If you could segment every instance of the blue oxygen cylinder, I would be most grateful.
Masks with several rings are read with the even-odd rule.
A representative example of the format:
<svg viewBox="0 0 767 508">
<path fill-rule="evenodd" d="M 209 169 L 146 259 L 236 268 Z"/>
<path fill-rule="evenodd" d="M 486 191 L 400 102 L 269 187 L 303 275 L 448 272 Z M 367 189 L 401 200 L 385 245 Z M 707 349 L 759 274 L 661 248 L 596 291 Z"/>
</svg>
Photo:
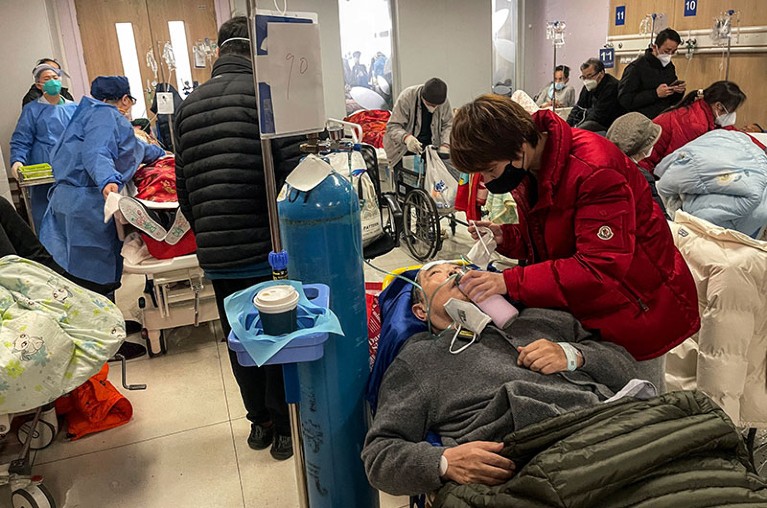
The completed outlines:
<svg viewBox="0 0 767 508">
<path fill-rule="evenodd" d="M 297 364 L 301 393 L 300 411 L 310 508 L 377 508 L 379 504 L 378 492 L 369 485 L 360 455 L 367 429 L 366 420 L 367 411 L 363 396 L 369 373 L 369 353 L 362 254 L 360 210 L 358 196 L 346 179 L 334 172 L 312 190 L 304 193 L 286 184 L 278 198 L 278 208 L 283 246 L 289 253 L 288 273 L 291 279 L 307 283 L 325 283 L 330 289 L 330 308 L 338 316 L 345 336 L 331 335 L 324 347 L 324 357 L 316 361 Z"/>
</svg>

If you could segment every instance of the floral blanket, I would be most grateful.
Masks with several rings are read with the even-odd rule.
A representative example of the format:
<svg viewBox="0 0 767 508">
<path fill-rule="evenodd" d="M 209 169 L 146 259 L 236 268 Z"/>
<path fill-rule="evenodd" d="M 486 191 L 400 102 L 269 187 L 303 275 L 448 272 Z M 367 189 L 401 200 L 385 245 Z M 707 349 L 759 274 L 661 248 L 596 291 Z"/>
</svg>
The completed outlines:
<svg viewBox="0 0 767 508">
<path fill-rule="evenodd" d="M 99 371 L 108 358 L 112 357 L 126 336 L 123 316 L 119 309 L 105 297 L 81 288 L 44 266 L 17 256 L 7 256 L 0 259 L 0 414 L 19 412 L 35 408 L 52 401 L 76 388 Z"/>
</svg>

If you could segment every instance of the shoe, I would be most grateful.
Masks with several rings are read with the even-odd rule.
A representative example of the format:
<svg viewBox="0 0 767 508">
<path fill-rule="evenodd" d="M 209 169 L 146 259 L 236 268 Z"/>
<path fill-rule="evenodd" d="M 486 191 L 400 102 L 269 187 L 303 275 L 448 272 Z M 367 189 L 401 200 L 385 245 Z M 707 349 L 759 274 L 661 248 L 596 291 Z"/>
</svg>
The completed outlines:
<svg viewBox="0 0 767 508">
<path fill-rule="evenodd" d="M 251 431 L 247 441 L 250 448 L 256 450 L 262 450 L 267 448 L 272 443 L 274 434 L 273 429 L 271 425 L 267 427 L 261 424 L 253 423 L 251 426 Z"/>
<path fill-rule="evenodd" d="M 131 320 L 125 320 L 126 335 L 136 334 L 141 332 L 143 328 L 142 324 L 137 321 Z"/>
<path fill-rule="evenodd" d="M 176 245 L 190 229 L 190 224 L 179 208 L 175 215 L 174 221 L 170 228 L 169 228 L 167 236 L 165 238 L 165 242 L 170 245 Z"/>
<path fill-rule="evenodd" d="M 168 232 L 159 221 L 155 213 L 145 207 L 142 203 L 135 199 L 130 197 L 122 197 L 119 202 L 119 209 L 126 221 L 148 235 L 155 240 L 161 241 L 167 236 Z"/>
<path fill-rule="evenodd" d="M 118 350 L 116 355 L 120 355 L 124 356 L 126 360 L 130 360 L 142 357 L 147 354 L 147 349 L 143 345 L 127 341 L 124 341 Z M 116 356 L 107 360 L 110 362 L 115 361 L 119 361 Z"/>
<path fill-rule="evenodd" d="M 270 450 L 270 453 L 274 459 L 282 461 L 288 459 L 293 456 L 292 440 L 291 436 L 287 436 L 276 434 Z"/>
</svg>

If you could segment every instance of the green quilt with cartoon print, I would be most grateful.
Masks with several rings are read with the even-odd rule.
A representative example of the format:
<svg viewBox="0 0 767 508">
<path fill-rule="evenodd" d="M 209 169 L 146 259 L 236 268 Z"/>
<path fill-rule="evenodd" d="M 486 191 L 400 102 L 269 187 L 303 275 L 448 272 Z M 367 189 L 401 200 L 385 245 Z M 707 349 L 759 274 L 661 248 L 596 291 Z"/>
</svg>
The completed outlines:
<svg viewBox="0 0 767 508">
<path fill-rule="evenodd" d="M 112 357 L 126 336 L 123 316 L 118 308 L 106 298 L 76 285 L 43 265 L 15 256 L 5 256 L 0 261 L 0 414 L 26 411 L 50 402 L 79 386 L 99 371 L 108 358 Z"/>
</svg>

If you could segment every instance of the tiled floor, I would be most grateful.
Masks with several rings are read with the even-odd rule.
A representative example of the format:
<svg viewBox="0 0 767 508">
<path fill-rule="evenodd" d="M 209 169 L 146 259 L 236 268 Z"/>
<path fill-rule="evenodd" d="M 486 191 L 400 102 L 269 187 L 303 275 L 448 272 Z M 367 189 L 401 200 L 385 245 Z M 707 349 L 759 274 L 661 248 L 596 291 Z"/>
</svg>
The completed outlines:
<svg viewBox="0 0 767 508">
<path fill-rule="evenodd" d="M 65 442 L 63 431 L 51 447 L 36 453 L 34 473 L 45 475 L 45 483 L 56 498 L 59 508 L 158 508 L 173 507 L 256 508 L 297 506 L 293 461 L 275 462 L 267 451 L 252 451 L 246 444 L 249 426 L 223 343 L 219 341 L 209 326 L 179 328 L 168 334 L 168 355 L 152 359 L 144 358 L 129 363 L 129 382 L 148 384 L 146 391 L 125 392 L 134 407 L 133 420 L 127 425 L 73 442 Z M 118 304 L 127 316 L 138 316 L 136 299 L 143 286 L 143 277 L 127 276 L 118 295 Z M 465 227 L 459 226 L 458 235 L 446 240 L 439 258 L 452 259 L 468 252 L 470 240 Z M 373 263 L 386 270 L 416 263 L 404 250 L 397 249 Z M 407 506 L 408 499 L 381 494 L 381 507 L 388 508 Z M 14 435 L 8 435 L 6 446 L 0 440 L 0 464 L 16 449 Z M 385 275 L 365 266 L 366 280 L 381 280 Z M 8 486 L 0 489 L 0 507 L 10 506 Z M 110 373 L 111 382 L 120 387 L 120 368 L 115 366 Z"/>
</svg>

